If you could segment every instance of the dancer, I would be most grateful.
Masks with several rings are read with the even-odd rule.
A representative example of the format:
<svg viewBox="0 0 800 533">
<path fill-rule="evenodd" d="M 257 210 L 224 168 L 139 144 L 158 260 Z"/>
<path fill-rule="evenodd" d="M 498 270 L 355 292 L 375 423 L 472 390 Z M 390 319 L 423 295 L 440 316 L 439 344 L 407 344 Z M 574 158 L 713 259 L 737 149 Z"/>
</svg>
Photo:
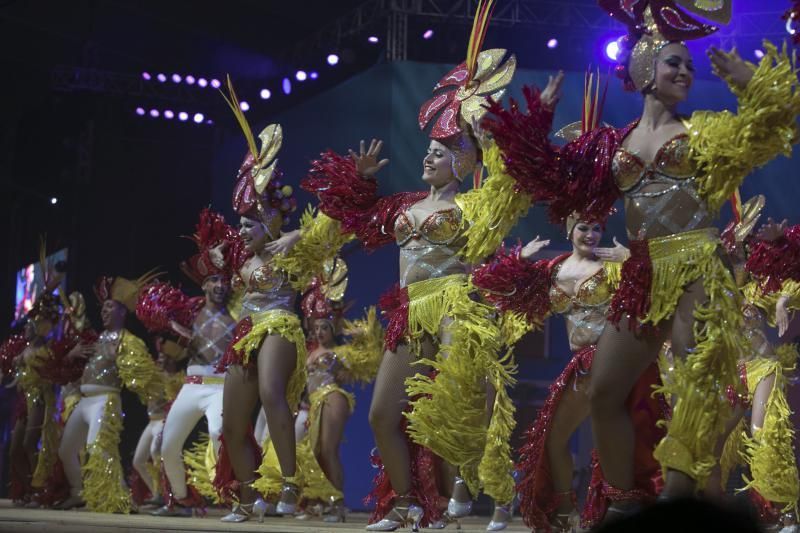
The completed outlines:
<svg viewBox="0 0 800 533">
<path fill-rule="evenodd" d="M 440 81 L 435 90 L 448 88 L 425 104 L 418 113 L 421 129 L 433 122 L 430 145 L 423 163 L 423 179 L 430 191 L 378 197 L 375 174 L 389 162 L 378 158 L 384 142 L 374 140 L 346 158 L 329 151 L 316 161 L 303 187 L 319 196 L 322 211 L 343 222 L 343 231 L 353 231 L 368 250 L 395 241 L 400 249 L 400 285 L 381 299 L 381 307 L 389 319 L 386 337 L 386 351 L 377 375 L 370 417 L 380 456 L 396 495 L 393 509 L 382 519 L 368 526 L 369 531 L 391 531 L 437 513 L 438 494 L 424 494 L 424 481 L 415 478 L 403 423 L 407 403 L 408 436 L 460 470 L 447 511 L 455 519 L 471 512 L 470 493 L 476 494 L 480 488 L 499 501 L 512 501 L 514 486 L 508 441 L 513 425 L 513 408 L 505 388 L 513 382 L 514 363 L 510 356 L 502 355 L 501 336 L 490 306 L 472 298 L 467 274 L 471 264 L 492 253 L 517 220 L 529 208 L 531 197 L 517 193 L 517 183 L 504 173 L 498 149 L 471 126 L 481 117 L 488 95 L 498 98 L 516 70 L 513 55 L 504 63 L 505 49 L 479 52 L 488 22 L 491 2 L 479 4 L 467 58 Z M 481 174 L 479 160 L 490 170 L 484 185 L 464 194 L 457 193 L 462 181 L 472 173 L 478 186 Z M 497 392 L 488 429 L 486 422 L 487 380 Z M 433 369 L 437 374 L 435 380 L 428 376 Z"/>
<path fill-rule="evenodd" d="M 573 250 L 554 259 L 534 261 L 530 259 L 550 242 L 536 239 L 509 252 L 501 249 L 490 262 L 473 271 L 473 283 L 512 320 L 522 318 L 532 327 L 540 326 L 548 315 L 557 313 L 565 316 L 570 347 L 574 355 L 564 370 L 550 387 L 550 392 L 534 423 L 525 433 L 526 442 L 520 451 L 521 462 L 518 466 L 522 478 L 517 487 L 520 497 L 521 509 L 526 525 L 538 531 L 572 531 L 580 522 L 572 486 L 574 468 L 569 443 L 572 434 L 589 415 L 590 408 L 587 390 L 597 341 L 606 324 L 606 312 L 619 279 L 620 265 L 628 256 L 628 250 L 615 241 L 615 248 L 596 248 L 602 236 L 601 226 L 574 216 L 567 219 L 567 238 L 571 241 Z M 643 375 L 627 402 L 627 408 L 636 421 L 637 441 L 636 488 L 651 499 L 655 499 L 660 469 L 652 457 L 652 450 L 664 434 L 655 424 L 663 415 L 661 402 L 650 397 L 651 386 L 658 383 L 658 367 L 653 363 Z M 609 497 L 602 488 L 602 473 L 596 468 L 583 514 L 583 527 L 594 527 L 605 514 Z"/>
<path fill-rule="evenodd" d="M 323 519 L 327 522 L 344 522 L 346 518 L 343 490 L 344 486 L 344 470 L 338 454 L 346 423 L 355 406 L 355 399 L 351 393 L 342 388 L 343 383 L 359 381 L 368 382 L 374 378 L 382 354 L 383 332 L 373 307 L 369 309 L 364 320 L 343 323 L 343 307 L 342 302 L 347 284 L 347 266 L 338 258 L 325 267 L 324 277 L 314 279 L 301 304 L 307 327 L 313 333 L 314 345 L 307 358 L 308 386 L 309 399 L 308 436 L 298 444 L 299 465 L 304 478 L 303 497 L 312 500 L 320 500 L 331 505 L 330 514 Z M 352 336 L 350 342 L 336 344 L 342 333 Z"/>
<path fill-rule="evenodd" d="M 134 311 L 139 291 L 154 276 L 147 274 L 134 281 L 119 277 L 101 277 L 95 285 L 95 293 L 102 305 L 101 316 L 104 328 L 96 342 L 89 344 L 81 342 L 70 351 L 69 358 L 86 360 L 80 387 L 82 397 L 73 410 L 66 424 L 58 452 L 70 487 L 70 496 L 56 507 L 63 509 L 69 509 L 86 505 L 89 511 L 127 513 L 131 510 L 130 494 L 124 484 L 122 467 L 119 452 L 119 438 L 122 428 L 120 390 L 123 385 L 138 395 L 143 403 L 158 395 L 163 388 L 161 376 L 143 341 L 123 327 L 128 313 Z M 87 455 L 81 467 L 80 454 L 85 450 Z"/>
<path fill-rule="evenodd" d="M 226 370 L 223 403 L 223 432 L 225 453 L 221 449 L 215 485 L 220 492 L 239 498 L 231 513 L 221 520 L 228 522 L 246 521 L 255 513 L 262 517 L 267 507 L 261 499 L 256 506 L 256 494 L 252 486 L 261 453 L 252 436 L 251 415 L 259 399 L 266 413 L 270 436 L 280 464 L 280 474 L 260 481 L 264 497 L 280 496 L 276 511 L 280 514 L 294 514 L 298 495 L 296 448 L 293 427 L 293 414 L 305 386 L 305 338 L 298 318 L 293 311 L 296 294 L 307 286 L 314 274 L 321 271 L 323 262 L 334 257 L 350 237 L 341 234 L 339 223 L 320 213 L 315 218 L 310 211 L 303 216 L 300 230 L 282 234 L 280 230 L 294 207 L 291 187 L 281 185 L 275 158 L 282 142 L 282 131 L 279 125 L 270 125 L 261 132 L 262 147 L 259 151 L 229 82 L 232 108 L 244 130 L 250 148 L 239 171 L 233 197 L 233 207 L 241 217 L 241 226 L 238 234 L 231 229 L 227 234 L 225 243 L 211 250 L 209 257 L 219 269 L 227 262 L 235 273 L 234 286 L 243 286 L 242 315 L 220 366 Z M 236 479 L 226 479 L 231 468 Z"/>
<path fill-rule="evenodd" d="M 224 241 L 228 227 L 220 214 L 205 209 L 201 212 L 193 238 L 199 252 L 180 265 L 185 274 L 203 289 L 203 298 L 189 298 L 177 289 L 164 284 L 151 286 L 140 297 L 137 314 L 150 331 L 168 331 L 178 334 L 187 346 L 180 358 L 188 358 L 185 382 L 170 408 L 165 422 L 160 449 L 166 486 L 164 506 L 152 513 L 156 516 L 184 516 L 192 514 L 192 508 L 204 507 L 204 498 L 214 494 L 209 482 L 187 488 L 187 474 L 182 454 L 184 443 L 199 420 L 205 416 L 208 427 L 208 436 L 215 459 L 218 454 L 222 429 L 223 377 L 214 373 L 232 337 L 235 323 L 227 306 L 230 294 L 231 272 L 226 262 L 219 267 L 213 264 L 209 257 L 210 250 Z M 196 476 L 204 480 L 212 476 Z"/>
<path fill-rule="evenodd" d="M 675 107 L 686 98 L 693 79 L 693 63 L 681 40 L 710 34 L 715 28 L 695 21 L 687 10 L 724 21 L 730 12 L 727 1 L 719 11 L 707 11 L 685 4 L 638 2 L 632 18 L 621 1 L 602 0 L 599 4 L 632 29 L 622 55 L 626 85 L 644 94 L 643 117 L 624 129 L 599 128 L 556 150 L 547 139 L 553 111 L 534 91 L 526 90 L 530 114 L 493 105 L 494 119 L 484 122 L 505 155 L 506 168 L 540 198 L 549 198 L 551 219 L 561 221 L 576 210 L 591 219 L 603 220 L 616 200 L 623 197 L 632 256 L 623 265 L 620 286 L 610 305 L 610 321 L 619 327 L 606 327 L 598 343 L 589 390 L 594 433 L 601 463 L 614 501 L 609 511 L 627 513 L 638 507 L 641 494 L 634 490 L 634 435 L 631 421 L 623 405 L 642 372 L 655 360 L 665 339 L 670 336 L 677 361 L 673 382 L 660 390 L 676 399 L 667 434 L 654 452 L 666 475 L 664 497 L 686 496 L 703 487 L 714 464 L 714 445 L 731 411 L 723 396 L 714 392 L 737 383 L 736 364 L 741 347 L 745 345 L 737 286 L 719 256 L 719 237 L 711 222 L 720 207 L 752 169 L 787 151 L 796 137 L 795 118 L 800 108 L 797 76 L 789 57 L 765 42 L 766 55 L 758 67 L 747 64 L 737 55 L 712 48 L 708 51 L 715 72 L 726 81 L 739 99 L 739 114 L 697 112 L 687 119 L 678 118 Z M 667 22 L 665 13 L 677 13 L 694 31 L 676 29 Z"/>
</svg>

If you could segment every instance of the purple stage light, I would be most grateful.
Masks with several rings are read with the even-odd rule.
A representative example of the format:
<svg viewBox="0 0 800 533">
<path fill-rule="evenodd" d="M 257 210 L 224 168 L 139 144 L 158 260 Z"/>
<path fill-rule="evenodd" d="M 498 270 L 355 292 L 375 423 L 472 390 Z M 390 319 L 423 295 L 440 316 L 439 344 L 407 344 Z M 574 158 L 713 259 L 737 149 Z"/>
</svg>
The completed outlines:
<svg viewBox="0 0 800 533">
<path fill-rule="evenodd" d="M 763 58 L 765 54 L 764 53 L 762 50 L 758 49 L 757 48 L 754 52 L 755 57 L 760 60 L 761 59 Z"/>
<path fill-rule="evenodd" d="M 306 80 L 308 76 L 306 72 L 302 70 L 298 70 L 295 75 L 296 80 L 301 82 Z"/>
<path fill-rule="evenodd" d="M 262 99 L 266 100 L 270 98 L 271 96 L 271 91 L 265 88 L 261 90 L 259 94 Z"/>
<path fill-rule="evenodd" d="M 160 72 L 157 76 L 158 81 L 162 83 L 166 82 L 167 80 L 167 78 L 165 74 L 161 73 Z"/>
<path fill-rule="evenodd" d="M 216 89 L 220 88 L 221 84 L 219 80 L 217 79 L 212 79 L 210 82 L 211 87 Z"/>
<path fill-rule="evenodd" d="M 176 73 L 173 73 L 171 77 L 172 81 L 175 83 L 180 83 L 182 80 L 182 76 Z"/>
<path fill-rule="evenodd" d="M 169 119 L 170 119 L 174 118 L 174 112 L 171 110 L 165 110 L 163 113 L 164 118 Z"/>
<path fill-rule="evenodd" d="M 558 40 L 554 38 L 552 38 L 547 41 L 547 47 L 550 49 L 555 49 L 558 45 Z"/>
<path fill-rule="evenodd" d="M 146 113 L 145 109 L 141 107 L 137 107 L 135 110 L 135 113 L 139 116 L 144 116 Z"/>
<path fill-rule="evenodd" d="M 186 75 L 185 77 L 185 81 L 188 85 L 192 85 L 194 84 L 196 80 L 194 76 L 190 75 Z"/>
<path fill-rule="evenodd" d="M 604 48 L 604 52 L 607 58 L 612 61 L 616 61 L 619 53 L 620 48 L 618 40 L 614 40 L 606 44 Z"/>
<path fill-rule="evenodd" d="M 184 121 L 188 120 L 188 113 L 184 111 L 182 111 L 178 113 L 178 118 L 180 121 Z"/>
<path fill-rule="evenodd" d="M 151 109 L 149 112 L 150 116 L 154 118 L 156 118 L 160 116 L 160 114 L 158 110 L 156 109 Z"/>
<path fill-rule="evenodd" d="M 145 71 L 141 73 L 142 78 L 147 81 L 150 81 L 152 78 L 151 74 L 148 72 Z"/>
<path fill-rule="evenodd" d="M 207 119 L 206 122 L 206 124 L 211 125 L 215 124 L 213 123 L 215 122 L 211 119 Z"/>
<path fill-rule="evenodd" d="M 311 71 L 309 74 L 310 79 L 315 80 L 318 78 L 318 73 L 315 71 Z"/>
<path fill-rule="evenodd" d="M 378 37 L 373 35 L 374 36 L 369 36 L 367 40 L 368 40 L 369 43 L 376 44 L 379 42 L 379 38 Z"/>
<path fill-rule="evenodd" d="M 196 113 L 193 117 L 193 121 L 198 124 L 202 123 L 205 117 L 204 116 L 202 113 Z"/>
<path fill-rule="evenodd" d="M 285 94 L 288 95 L 291 93 L 292 87 L 291 82 L 288 77 L 282 79 L 282 89 Z"/>
<path fill-rule="evenodd" d="M 422 34 L 423 39 L 428 40 L 429 40 L 434 36 L 434 32 L 432 29 L 428 29 Z"/>
<path fill-rule="evenodd" d="M 250 110 L 250 106 L 248 102 L 246 101 L 241 101 L 239 105 L 240 109 L 245 112 L 249 111 Z"/>
<path fill-rule="evenodd" d="M 336 54 L 330 53 L 327 57 L 327 62 L 330 66 L 334 66 L 338 64 L 339 60 L 339 56 Z"/>
<path fill-rule="evenodd" d="M 198 86 L 202 88 L 203 88 L 207 87 L 208 83 L 208 81 L 204 78 L 200 77 L 197 81 Z"/>
</svg>

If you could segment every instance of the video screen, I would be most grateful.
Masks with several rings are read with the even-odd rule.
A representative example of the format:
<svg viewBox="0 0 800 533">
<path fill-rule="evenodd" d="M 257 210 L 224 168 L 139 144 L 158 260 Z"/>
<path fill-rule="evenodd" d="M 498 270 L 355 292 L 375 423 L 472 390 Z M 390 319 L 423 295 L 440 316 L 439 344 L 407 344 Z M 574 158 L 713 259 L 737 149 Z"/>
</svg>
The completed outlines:
<svg viewBox="0 0 800 533">
<path fill-rule="evenodd" d="M 44 278 L 42 265 L 38 262 L 26 266 L 18 271 L 16 275 L 16 293 L 14 313 L 14 320 L 18 320 L 27 314 L 31 308 L 44 287 Z M 66 264 L 68 252 L 66 248 L 47 256 L 45 269 L 52 269 L 60 262 Z M 66 283 L 66 279 L 63 279 L 60 287 L 53 294 L 57 294 Z"/>
</svg>

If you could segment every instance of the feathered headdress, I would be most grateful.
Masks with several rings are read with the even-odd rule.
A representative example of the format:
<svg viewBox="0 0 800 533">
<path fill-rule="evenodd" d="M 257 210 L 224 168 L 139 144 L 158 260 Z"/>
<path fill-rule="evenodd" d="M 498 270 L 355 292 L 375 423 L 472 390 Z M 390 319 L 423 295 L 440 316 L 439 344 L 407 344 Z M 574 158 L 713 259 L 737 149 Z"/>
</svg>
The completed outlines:
<svg viewBox="0 0 800 533">
<path fill-rule="evenodd" d="M 751 198 L 746 202 L 742 204 L 738 188 L 731 199 L 733 218 L 721 233 L 721 239 L 727 251 L 732 253 L 747 240 L 757 224 L 759 220 L 766 201 L 764 195 L 758 195 Z"/>
<path fill-rule="evenodd" d="M 97 298 L 101 304 L 108 300 L 113 300 L 122 304 L 131 312 L 135 311 L 139 294 L 144 287 L 164 272 L 157 272 L 153 269 L 134 280 L 129 280 L 122 277 L 113 277 L 103 276 L 98 279 L 95 284 L 94 291 Z"/>
<path fill-rule="evenodd" d="M 231 234 L 232 228 L 226 223 L 223 215 L 205 207 L 200 213 L 199 220 L 195 227 L 195 233 L 188 238 L 194 242 L 198 249 L 198 253 L 183 261 L 179 265 L 184 274 L 200 286 L 209 276 L 220 275 L 229 280 L 232 276 L 231 266 L 228 261 L 222 268 L 216 266 L 211 260 L 209 254 L 210 250 L 224 241 L 229 241 L 235 237 Z"/>
<path fill-rule="evenodd" d="M 343 259 L 338 257 L 325 261 L 322 274 L 313 278 L 310 285 L 303 295 L 301 302 L 301 308 L 309 329 L 315 319 L 327 319 L 334 325 L 334 331 L 338 331 L 341 325 L 341 321 L 344 311 L 343 301 L 348 282 L 348 268 Z"/>
</svg>

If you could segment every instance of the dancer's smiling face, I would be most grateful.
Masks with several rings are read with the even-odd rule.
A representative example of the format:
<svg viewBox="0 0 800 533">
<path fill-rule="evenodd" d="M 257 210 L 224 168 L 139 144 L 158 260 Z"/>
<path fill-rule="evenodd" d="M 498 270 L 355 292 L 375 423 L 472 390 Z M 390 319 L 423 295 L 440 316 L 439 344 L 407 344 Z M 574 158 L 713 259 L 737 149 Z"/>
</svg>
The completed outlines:
<svg viewBox="0 0 800 533">
<path fill-rule="evenodd" d="M 651 91 L 659 100 L 672 104 L 682 102 L 686 100 L 694 79 L 695 68 L 689 50 L 681 43 L 671 43 L 661 48 L 656 61 L 655 74 L 655 81 Z"/>
<path fill-rule="evenodd" d="M 332 345 L 334 340 L 334 333 L 332 325 L 330 321 L 326 319 L 317 319 L 314 323 L 314 334 L 317 341 L 321 346 L 328 347 Z"/>
<path fill-rule="evenodd" d="M 248 251 L 257 252 L 261 250 L 268 241 L 269 237 L 265 226 L 261 221 L 242 216 L 240 219 L 239 233 Z"/>
<path fill-rule="evenodd" d="M 602 229 L 599 223 L 588 223 L 580 220 L 574 227 L 571 234 L 571 241 L 575 252 L 585 257 L 591 256 L 602 238 Z"/>
<path fill-rule="evenodd" d="M 427 153 L 423 161 L 423 170 L 422 179 L 429 185 L 436 188 L 440 188 L 452 182 L 457 180 L 453 170 L 454 160 L 454 154 L 445 144 L 431 139 Z"/>
</svg>

